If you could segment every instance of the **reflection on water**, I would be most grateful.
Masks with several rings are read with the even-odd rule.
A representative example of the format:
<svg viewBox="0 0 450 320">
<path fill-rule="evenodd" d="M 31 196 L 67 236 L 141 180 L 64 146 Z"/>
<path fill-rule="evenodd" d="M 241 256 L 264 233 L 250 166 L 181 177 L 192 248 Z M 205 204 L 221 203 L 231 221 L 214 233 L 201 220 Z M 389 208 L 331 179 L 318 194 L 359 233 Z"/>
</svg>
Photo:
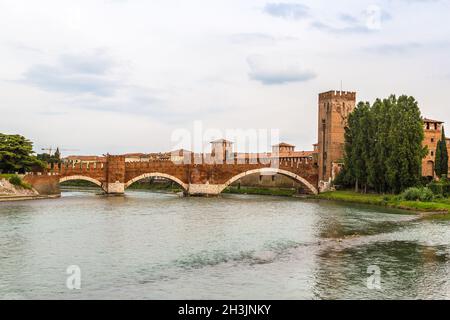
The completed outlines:
<svg viewBox="0 0 450 320">
<path fill-rule="evenodd" d="M 380 208 L 293 199 L 251 196 L 224 196 L 220 198 L 181 198 L 175 195 L 140 192 L 131 192 L 125 197 L 108 197 L 96 195 L 95 191 L 83 192 L 66 192 L 62 199 L 0 204 L 0 299 L 31 298 L 50 298 L 79 299 L 83 298 L 176 299 L 379 299 L 387 298 L 450 299 L 449 273 L 450 233 L 449 223 L 418 221 L 413 216 Z M 82 289 L 71 291 L 66 288 L 66 268 L 71 265 L 80 266 L 82 273 Z M 367 268 L 374 265 L 381 269 L 381 290 L 367 289 Z"/>
</svg>

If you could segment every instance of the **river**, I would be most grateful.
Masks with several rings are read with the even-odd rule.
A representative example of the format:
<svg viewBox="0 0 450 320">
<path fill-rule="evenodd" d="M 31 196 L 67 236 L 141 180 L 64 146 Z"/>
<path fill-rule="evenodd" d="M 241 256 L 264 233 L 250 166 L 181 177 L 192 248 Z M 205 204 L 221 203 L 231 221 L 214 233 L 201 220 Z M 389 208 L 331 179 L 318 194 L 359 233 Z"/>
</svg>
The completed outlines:
<svg viewBox="0 0 450 320">
<path fill-rule="evenodd" d="M 0 203 L 0 299 L 450 299 L 450 221 L 418 221 L 416 216 L 382 208 L 319 201 L 272 197 L 227 195 L 217 198 L 183 198 L 176 195 L 134 191 L 127 193 L 125 197 L 110 197 L 97 195 L 95 191 L 64 192 L 61 199 L 6 203 Z M 66 273 L 68 266 L 76 266 L 80 272 L 80 290 L 69 290 L 65 282 L 71 275 Z"/>
</svg>

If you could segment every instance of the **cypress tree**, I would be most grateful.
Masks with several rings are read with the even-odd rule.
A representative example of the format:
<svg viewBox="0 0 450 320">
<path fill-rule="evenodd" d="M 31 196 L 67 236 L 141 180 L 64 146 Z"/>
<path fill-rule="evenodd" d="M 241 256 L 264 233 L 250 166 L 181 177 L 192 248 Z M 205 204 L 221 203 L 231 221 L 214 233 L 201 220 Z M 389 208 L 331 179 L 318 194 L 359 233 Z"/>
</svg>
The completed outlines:
<svg viewBox="0 0 450 320">
<path fill-rule="evenodd" d="M 442 176 L 442 172 L 441 163 L 442 163 L 441 140 L 439 140 L 437 144 L 437 146 L 435 154 L 435 163 L 434 168 L 435 166 L 435 172 L 437 177 L 441 177 Z"/>
<path fill-rule="evenodd" d="M 441 164 L 442 168 L 441 167 L 442 173 L 442 175 L 448 176 L 449 168 L 448 164 L 449 160 L 449 158 L 446 140 L 444 130 L 443 132 L 443 139 L 441 143 L 442 145 L 442 151 L 441 149 L 442 155 L 442 160 Z"/>
<path fill-rule="evenodd" d="M 444 127 L 442 129 L 442 134 L 441 139 L 438 143 L 436 152 L 435 163 L 435 171 L 438 177 L 440 178 L 443 176 L 447 176 L 448 174 L 448 152 L 446 143 L 446 139 Z"/>
</svg>

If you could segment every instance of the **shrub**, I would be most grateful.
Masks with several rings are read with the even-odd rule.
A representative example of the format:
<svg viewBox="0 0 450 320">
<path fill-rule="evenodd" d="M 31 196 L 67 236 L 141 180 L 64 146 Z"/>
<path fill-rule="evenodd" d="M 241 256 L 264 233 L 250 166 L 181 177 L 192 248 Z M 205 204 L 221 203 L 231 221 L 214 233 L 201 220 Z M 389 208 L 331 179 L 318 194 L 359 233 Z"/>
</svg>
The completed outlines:
<svg viewBox="0 0 450 320">
<path fill-rule="evenodd" d="M 433 201 L 434 197 L 433 191 L 426 187 L 421 189 L 419 200 L 425 202 L 429 202 Z"/>
<path fill-rule="evenodd" d="M 10 183 L 16 186 L 21 187 L 25 189 L 32 189 L 31 185 L 22 181 L 22 180 L 19 176 L 15 175 L 14 175 L 10 177 L 9 180 Z"/>
<path fill-rule="evenodd" d="M 449 197 L 450 195 L 450 183 L 446 183 L 445 185 L 444 183 L 442 187 L 443 191 L 443 196 L 445 197 Z"/>
<path fill-rule="evenodd" d="M 16 186 L 21 186 L 22 184 L 22 180 L 19 176 L 15 175 L 14 175 L 10 177 L 9 180 L 10 183 Z"/>
<path fill-rule="evenodd" d="M 442 184 L 434 182 L 431 182 L 428 187 L 432 191 L 434 195 L 438 196 L 442 196 L 444 195 L 443 186 Z"/>
<path fill-rule="evenodd" d="M 434 199 L 434 195 L 433 191 L 429 188 L 425 187 L 426 188 L 419 188 L 413 187 L 406 190 L 401 194 L 401 198 L 404 200 L 409 201 L 418 201 L 429 202 L 433 200 Z"/>
<path fill-rule="evenodd" d="M 432 191 L 435 195 L 445 197 L 449 197 L 450 195 L 450 183 L 448 179 L 444 179 L 444 178 L 437 182 L 435 181 L 429 184 L 428 186 Z"/>
</svg>

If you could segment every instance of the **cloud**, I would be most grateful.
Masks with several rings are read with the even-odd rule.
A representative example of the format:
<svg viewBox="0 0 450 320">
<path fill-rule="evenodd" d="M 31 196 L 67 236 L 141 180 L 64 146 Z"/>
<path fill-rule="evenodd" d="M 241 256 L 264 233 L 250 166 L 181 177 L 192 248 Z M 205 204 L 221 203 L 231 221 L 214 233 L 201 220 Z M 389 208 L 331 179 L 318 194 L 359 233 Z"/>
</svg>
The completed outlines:
<svg viewBox="0 0 450 320">
<path fill-rule="evenodd" d="M 268 14 L 274 17 L 282 18 L 286 19 L 299 20 L 304 19 L 309 17 L 309 8 L 303 4 L 293 3 L 267 3 L 264 8 L 263 11 Z"/>
<path fill-rule="evenodd" d="M 256 45 L 267 46 L 274 45 L 280 42 L 284 41 L 288 41 L 297 40 L 297 38 L 288 36 L 276 36 L 268 34 L 262 33 L 238 33 L 236 34 L 232 34 L 229 38 L 231 43 L 239 45 Z"/>
<path fill-rule="evenodd" d="M 315 78 L 316 74 L 309 70 L 302 68 L 298 62 L 281 63 L 279 59 L 270 59 L 266 57 L 254 55 L 247 58 L 247 62 L 250 69 L 249 75 L 250 79 L 261 82 L 266 85 L 274 85 L 298 82 L 306 82 Z"/>
<path fill-rule="evenodd" d="M 422 44 L 414 42 L 409 42 L 411 43 L 388 44 L 382 44 L 374 46 L 364 48 L 364 50 L 371 53 L 384 54 L 399 54 L 410 53 L 419 49 L 421 49 L 424 47 Z"/>
<path fill-rule="evenodd" d="M 261 33 L 241 33 L 237 34 L 230 35 L 230 39 L 232 43 L 237 44 L 248 44 L 267 45 L 271 45 L 275 44 L 277 39 L 274 37 L 270 35 Z"/>
<path fill-rule="evenodd" d="M 432 41 L 430 42 L 416 42 L 394 43 L 389 43 L 379 44 L 363 48 L 363 50 L 367 52 L 372 53 L 383 55 L 404 54 L 409 54 L 414 53 L 418 51 L 427 50 L 430 52 L 442 52 L 447 51 L 450 47 L 450 41 Z"/>
<path fill-rule="evenodd" d="M 334 25 L 322 22 L 318 20 L 312 22 L 311 26 L 319 30 L 331 33 L 341 34 L 356 33 L 372 33 L 381 30 L 383 23 L 392 19 L 391 15 L 377 6 L 372 5 L 362 12 L 357 16 L 346 13 L 338 16 L 338 24 Z"/>
<path fill-rule="evenodd" d="M 114 63 L 105 53 L 96 51 L 95 53 L 80 55 L 66 54 L 59 57 L 58 62 L 52 65 L 44 64 L 38 64 L 31 67 L 23 74 L 23 79 L 19 82 L 37 87 L 45 91 L 78 94 L 91 94 L 99 96 L 110 96 L 114 94 L 119 86 L 118 82 L 111 73 Z"/>
</svg>

